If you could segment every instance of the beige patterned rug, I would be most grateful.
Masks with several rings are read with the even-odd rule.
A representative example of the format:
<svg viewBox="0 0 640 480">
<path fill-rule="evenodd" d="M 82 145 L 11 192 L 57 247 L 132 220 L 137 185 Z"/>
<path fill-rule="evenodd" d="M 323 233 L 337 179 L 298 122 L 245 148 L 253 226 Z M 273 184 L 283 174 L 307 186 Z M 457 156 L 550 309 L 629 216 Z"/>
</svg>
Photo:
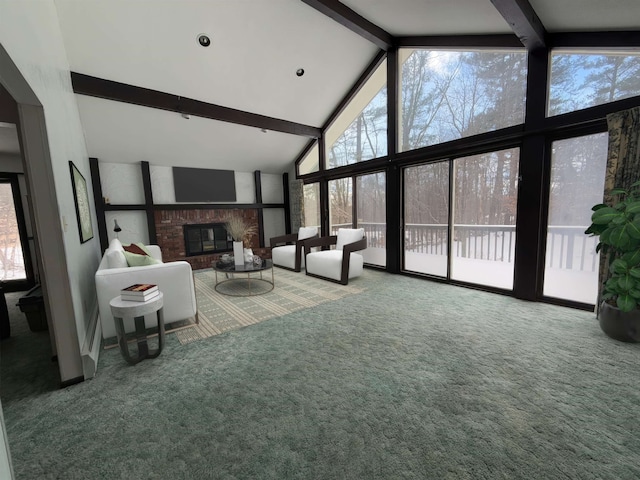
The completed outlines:
<svg viewBox="0 0 640 480">
<path fill-rule="evenodd" d="M 274 267 L 275 286 L 272 291 L 259 295 L 245 297 L 225 295 L 215 290 L 216 279 L 214 270 L 199 270 L 194 272 L 196 293 L 199 315 L 199 324 L 176 332 L 180 343 L 184 344 L 264 321 L 276 317 L 362 292 L 364 283 L 356 279 L 346 286 L 308 276 L 303 272 L 298 273 L 276 267 Z M 231 293 L 240 293 L 239 289 L 243 288 L 242 282 L 230 282 L 220 287 Z M 265 278 L 272 278 L 265 272 Z M 259 287 L 260 283 L 253 283 Z"/>
</svg>

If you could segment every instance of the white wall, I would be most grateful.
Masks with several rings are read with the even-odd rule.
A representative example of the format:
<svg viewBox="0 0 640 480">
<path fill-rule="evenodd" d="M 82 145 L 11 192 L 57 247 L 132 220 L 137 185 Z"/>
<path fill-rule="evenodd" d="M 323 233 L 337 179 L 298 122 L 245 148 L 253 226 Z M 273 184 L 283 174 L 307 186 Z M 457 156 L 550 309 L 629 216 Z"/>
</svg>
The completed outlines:
<svg viewBox="0 0 640 480">
<path fill-rule="evenodd" d="M 28 175 L 34 206 L 34 221 L 37 226 L 48 304 L 54 327 L 61 380 L 65 382 L 84 375 L 80 353 L 87 331 L 97 313 L 97 304 L 93 277 L 99 263 L 100 255 L 94 204 L 90 197 L 95 237 L 84 244 L 80 244 L 68 162 L 72 160 L 90 184 L 89 161 L 76 101 L 72 89 L 67 58 L 53 0 L 0 1 L 0 44 L 3 48 L 3 70 L 0 74 L 0 80 L 19 105 Z M 38 142 L 41 138 L 47 139 L 46 143 Z M 44 125 L 42 121 L 42 105 L 44 112 Z"/>
</svg>

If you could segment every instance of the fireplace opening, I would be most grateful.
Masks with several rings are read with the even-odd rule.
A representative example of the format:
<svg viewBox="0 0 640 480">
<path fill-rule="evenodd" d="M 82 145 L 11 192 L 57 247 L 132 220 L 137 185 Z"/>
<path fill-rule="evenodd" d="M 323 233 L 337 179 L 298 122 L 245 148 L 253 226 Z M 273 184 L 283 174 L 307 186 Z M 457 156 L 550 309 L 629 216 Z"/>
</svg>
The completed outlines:
<svg viewBox="0 0 640 480">
<path fill-rule="evenodd" d="M 186 256 L 192 256 L 231 251 L 233 248 L 233 239 L 227 232 L 224 223 L 212 223 L 210 224 L 200 224 L 184 225 L 185 250 Z"/>
</svg>

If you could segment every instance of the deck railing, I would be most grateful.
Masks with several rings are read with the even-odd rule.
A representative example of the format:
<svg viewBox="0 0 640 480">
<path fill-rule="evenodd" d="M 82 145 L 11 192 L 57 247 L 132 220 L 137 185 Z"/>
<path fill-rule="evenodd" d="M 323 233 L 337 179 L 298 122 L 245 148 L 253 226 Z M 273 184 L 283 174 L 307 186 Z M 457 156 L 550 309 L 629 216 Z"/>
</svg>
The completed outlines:
<svg viewBox="0 0 640 480">
<path fill-rule="evenodd" d="M 452 246 L 454 255 L 458 257 L 504 262 L 513 262 L 515 255 L 515 225 L 474 225 L 456 224 L 453 229 L 454 241 Z M 585 236 L 584 232 L 587 226 L 549 226 L 547 236 L 547 250 L 546 267 L 595 272 L 598 267 L 598 256 L 595 251 L 598 238 Z M 447 255 L 448 226 L 441 224 L 405 224 L 405 251 L 435 255 Z M 369 248 L 386 248 L 386 223 L 359 222 L 359 227 L 364 228 Z M 331 227 L 332 235 L 336 234 L 339 227 L 351 228 L 351 224 L 336 224 Z"/>
</svg>

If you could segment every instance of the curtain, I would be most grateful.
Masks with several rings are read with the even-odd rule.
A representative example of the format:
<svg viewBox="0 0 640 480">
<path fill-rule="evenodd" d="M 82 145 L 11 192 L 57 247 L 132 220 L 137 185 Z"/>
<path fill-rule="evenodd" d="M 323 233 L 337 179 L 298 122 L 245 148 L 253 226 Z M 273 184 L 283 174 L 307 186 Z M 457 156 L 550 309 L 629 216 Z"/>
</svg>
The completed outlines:
<svg viewBox="0 0 640 480">
<path fill-rule="evenodd" d="M 603 203 L 610 205 L 614 201 L 610 193 L 613 188 L 629 189 L 632 184 L 640 179 L 640 106 L 629 110 L 614 113 L 607 116 L 607 121 L 609 137 L 608 144 L 608 155 L 605 180 Z M 609 261 L 608 255 L 601 255 L 599 269 L 599 298 L 606 278 Z M 596 305 L 596 312 L 599 312 L 600 298 Z"/>
<path fill-rule="evenodd" d="M 300 227 L 305 225 L 303 216 L 304 210 L 304 201 L 303 184 L 302 180 L 297 179 L 289 180 L 290 202 L 291 228 L 291 233 L 297 233 Z"/>
</svg>

